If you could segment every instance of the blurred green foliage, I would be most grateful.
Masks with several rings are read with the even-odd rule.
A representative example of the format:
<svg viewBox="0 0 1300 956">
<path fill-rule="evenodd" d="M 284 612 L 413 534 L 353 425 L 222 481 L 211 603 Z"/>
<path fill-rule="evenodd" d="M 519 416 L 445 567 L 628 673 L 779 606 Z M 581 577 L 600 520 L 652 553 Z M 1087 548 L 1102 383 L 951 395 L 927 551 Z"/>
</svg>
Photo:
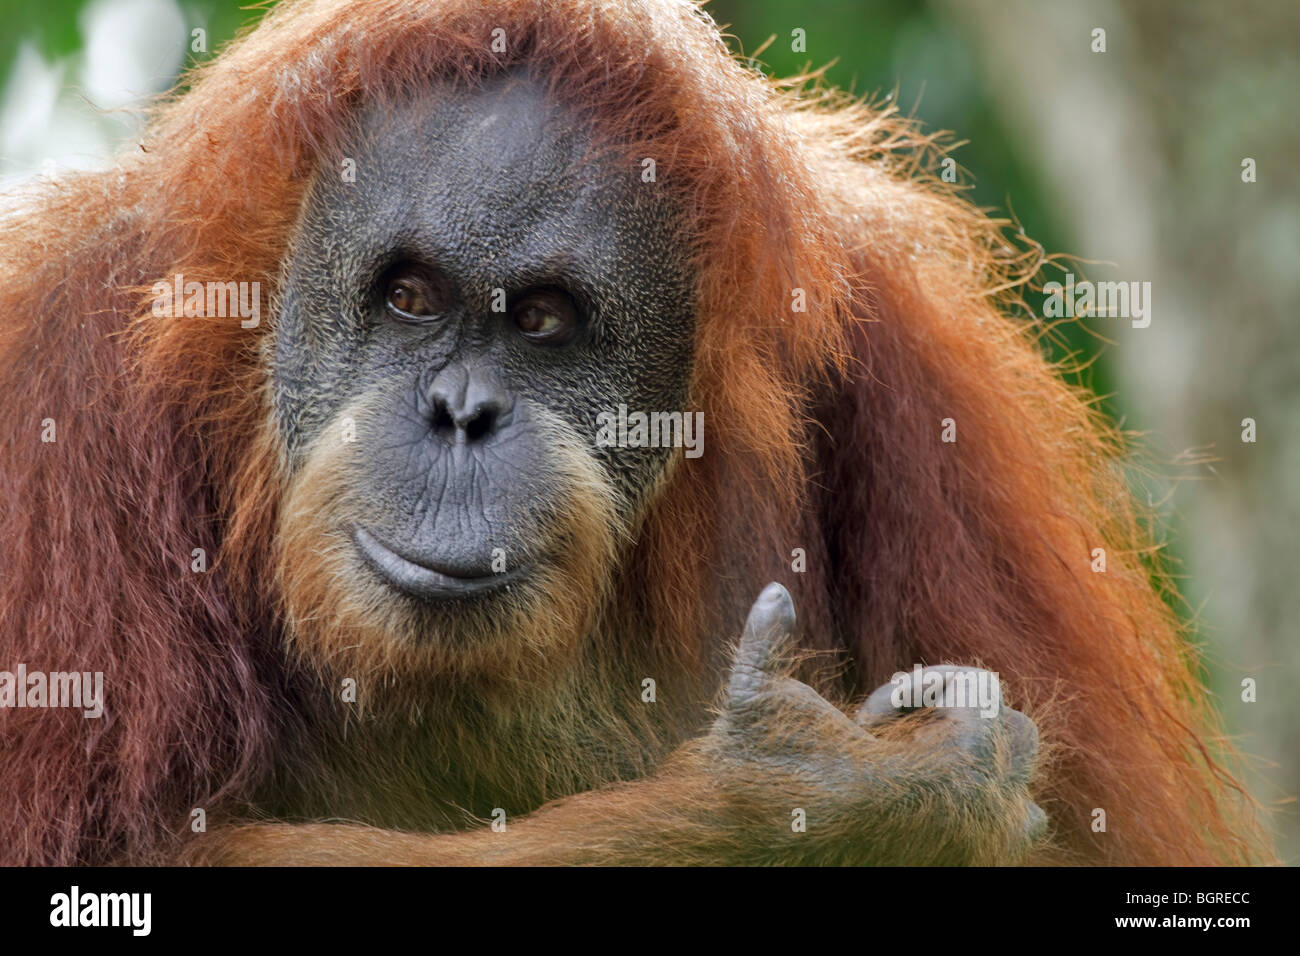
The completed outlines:
<svg viewBox="0 0 1300 956">
<path fill-rule="evenodd" d="M 90 0 L 0 0 L 0 78 L 7 81 L 21 45 L 31 43 L 47 61 L 73 54 L 83 47 L 85 39 L 82 33 L 82 13 L 92 4 Z M 208 54 L 193 54 L 197 60 L 216 53 L 242 26 L 254 24 L 270 4 L 232 0 L 184 0 L 179 5 L 194 26 L 201 26 L 208 31 Z"/>
<path fill-rule="evenodd" d="M 714 0 L 705 7 L 733 38 L 732 48 L 748 57 L 773 38 L 756 60 L 768 76 L 788 76 L 824 67 L 829 84 L 876 102 L 894 99 L 902 112 L 920 119 L 927 131 L 946 130 L 960 146 L 950 152 L 964 172 L 962 181 L 971 185 L 967 198 L 999 218 L 1011 219 L 1049 253 L 1068 251 L 1060 241 L 1065 225 L 1054 220 L 1042 183 L 1027 159 L 1012 148 L 1012 141 L 982 87 L 970 39 L 959 34 L 953 24 L 925 3 L 912 0 Z M 1080 325 L 1072 323 L 1055 329 L 1049 342 L 1052 359 L 1086 367 L 1070 377 L 1101 395 L 1101 407 L 1114 418 L 1120 413 L 1113 378 L 1104 354 L 1105 343 Z M 806 52 L 793 51 L 792 30 L 804 29 Z M 1024 292 L 1029 307 L 1041 316 L 1041 293 Z M 1040 281 L 1062 278 L 1054 272 L 1040 277 Z"/>
<path fill-rule="evenodd" d="M 83 45 L 77 17 L 86 4 L 81 0 L 44 0 L 38 4 L 21 0 L 0 0 L 0 22 L 4 22 L 4 30 L 0 32 L 0 75 L 7 79 L 20 45 L 32 42 L 47 60 L 75 53 Z"/>
</svg>

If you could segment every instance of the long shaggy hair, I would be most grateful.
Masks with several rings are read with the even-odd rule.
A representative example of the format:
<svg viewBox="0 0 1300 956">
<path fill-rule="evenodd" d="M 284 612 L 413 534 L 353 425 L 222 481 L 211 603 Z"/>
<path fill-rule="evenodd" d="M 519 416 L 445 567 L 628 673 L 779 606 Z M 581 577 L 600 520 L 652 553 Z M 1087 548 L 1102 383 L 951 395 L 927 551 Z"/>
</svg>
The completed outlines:
<svg viewBox="0 0 1300 956">
<path fill-rule="evenodd" d="M 268 423 L 267 366 L 261 357 L 268 325 L 242 330 L 237 320 L 153 317 L 147 290 L 157 280 L 259 281 L 271 292 L 312 170 L 337 163 L 344 130 L 360 103 L 378 97 L 428 95 L 438 84 L 472 84 L 522 62 L 549 79 L 553 95 L 588 112 L 599 137 L 630 162 L 654 158 L 698 248 L 696 369 L 691 396 L 709 424 L 709 453 L 676 470 L 610 586 L 613 600 L 633 602 L 645 633 L 687 667 L 704 658 L 703 637 L 746 609 L 714 609 L 702 584 L 725 570 L 745 580 L 776 577 L 794 592 L 809 643 L 850 651 L 858 691 L 916 662 L 979 662 L 1000 672 L 1013 705 L 1029 710 L 1054 748 L 1036 795 L 1056 827 L 1047 861 L 1195 864 L 1267 855 L 1222 768 L 1217 729 L 1196 672 L 1195 658 L 1160 593 L 1167 585 L 1120 467 L 1121 437 L 1061 378 L 1037 344 L 1038 331 L 1005 317 L 1016 289 L 1035 267 L 1009 251 L 1001 228 L 928 173 L 934 144 L 904 119 L 822 90 L 815 81 L 769 82 L 731 57 L 713 23 L 683 0 L 317 0 L 276 6 L 256 29 L 186 78 L 191 89 L 160 107 L 141 145 L 109 172 L 72 175 L 19 197 L 20 208 L 0 221 L 0 668 L 105 671 L 107 714 L 94 722 L 73 711 L 0 710 L 0 844 L 5 862 L 67 863 L 144 855 L 190 809 L 244 796 L 267 770 L 276 742 L 283 607 L 276 576 L 278 546 L 292 554 L 315 497 L 329 494 L 309 470 L 290 486 Z M 291 592 L 295 575 L 328 575 L 328 554 L 277 579 Z M 189 570 L 195 547 L 216 559 L 206 574 Z M 808 574 L 790 574 L 789 552 L 807 550 Z M 1108 833 L 1091 833 L 1094 808 L 1106 809 Z M 1090 551 L 1103 546 L 1108 571 L 1093 574 Z M 956 443 L 939 441 L 943 418 L 957 422 Z M 43 420 L 54 419 L 58 441 L 40 441 Z M 504 30 L 507 53 L 492 53 L 492 30 Z"/>
</svg>

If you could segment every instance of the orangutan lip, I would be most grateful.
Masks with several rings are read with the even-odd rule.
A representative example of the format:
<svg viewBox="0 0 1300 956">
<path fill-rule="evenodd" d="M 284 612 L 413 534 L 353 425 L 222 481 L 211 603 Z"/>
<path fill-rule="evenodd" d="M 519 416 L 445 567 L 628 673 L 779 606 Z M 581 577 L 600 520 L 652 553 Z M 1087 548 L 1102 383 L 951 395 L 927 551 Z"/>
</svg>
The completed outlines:
<svg viewBox="0 0 1300 956">
<path fill-rule="evenodd" d="M 516 568 L 507 572 L 486 574 L 466 573 L 462 569 L 429 566 L 402 555 L 376 537 L 366 529 L 358 525 L 353 528 L 353 539 L 363 559 L 371 569 L 393 587 L 413 597 L 428 601 L 435 601 L 479 595 L 507 587 L 521 576 L 525 568 Z"/>
</svg>

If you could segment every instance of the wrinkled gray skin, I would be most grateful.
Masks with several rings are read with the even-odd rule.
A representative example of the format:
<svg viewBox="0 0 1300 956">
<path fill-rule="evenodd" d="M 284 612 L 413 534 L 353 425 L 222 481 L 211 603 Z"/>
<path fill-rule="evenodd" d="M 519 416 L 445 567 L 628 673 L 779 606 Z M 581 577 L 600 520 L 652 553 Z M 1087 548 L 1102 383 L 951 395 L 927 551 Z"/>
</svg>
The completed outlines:
<svg viewBox="0 0 1300 956">
<path fill-rule="evenodd" d="M 492 548 L 506 549 L 512 568 L 544 557 L 533 553 L 538 522 L 563 505 L 553 498 L 551 451 L 529 409 L 536 402 L 562 418 L 594 453 L 621 494 L 626 519 L 631 517 L 667 461 L 668 449 L 595 448 L 596 416 L 623 403 L 633 410 L 683 410 L 687 397 L 694 332 L 688 253 L 656 184 L 641 182 L 639 167 L 594 167 L 584 160 L 590 134 L 573 112 L 548 100 L 539 82 L 513 75 L 485 86 L 363 114 L 361 140 L 354 145 L 355 183 L 326 166 L 313 184 L 292 256 L 275 341 L 273 381 L 277 417 L 294 466 L 328 421 L 359 396 L 377 390 L 384 396 L 368 447 L 365 525 L 395 551 L 420 563 L 472 577 L 489 574 Z M 395 320 L 384 308 L 384 273 L 403 259 L 439 269 L 451 295 L 436 320 L 414 325 Z M 511 323 L 508 306 L 539 286 L 563 288 L 578 303 L 580 330 L 570 345 L 548 346 L 526 340 Z M 495 288 L 506 291 L 507 312 L 491 311 Z"/>
</svg>

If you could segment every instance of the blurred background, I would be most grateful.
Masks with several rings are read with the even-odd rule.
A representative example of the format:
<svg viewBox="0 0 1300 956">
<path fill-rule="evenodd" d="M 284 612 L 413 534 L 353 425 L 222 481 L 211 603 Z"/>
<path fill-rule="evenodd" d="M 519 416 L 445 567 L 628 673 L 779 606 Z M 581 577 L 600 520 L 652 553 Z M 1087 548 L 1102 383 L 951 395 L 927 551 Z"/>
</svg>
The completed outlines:
<svg viewBox="0 0 1300 956">
<path fill-rule="evenodd" d="M 1284 861 L 1300 861 L 1300 817 L 1290 795 L 1300 793 L 1300 509 L 1300 132 L 1293 100 L 1300 91 L 1300 0 L 716 0 L 706 7 L 731 35 L 733 48 L 774 77 L 825 66 L 830 83 L 900 108 L 965 143 L 953 152 L 974 202 L 1014 222 L 1050 252 L 1067 253 L 1081 278 L 1152 283 L 1150 327 L 1104 318 L 1061 330 L 1055 356 L 1087 365 L 1077 376 L 1124 427 L 1140 432 L 1161 476 L 1141 483 L 1164 519 L 1159 533 L 1182 577 L 1181 613 L 1194 624 L 1229 731 L 1250 757 L 1252 790 L 1272 812 Z M 230 0 L 0 0 L 0 189 L 66 169 L 102 166 L 139 131 L 141 105 L 173 85 L 185 66 L 208 59 L 270 3 L 248 8 Z M 1245 677 L 1257 683 L 1257 701 L 1241 700 Z M 1243 160 L 1253 159 L 1256 182 L 1243 182 Z M 1241 440 L 1246 418 L 1255 421 L 1256 441 Z"/>
</svg>

